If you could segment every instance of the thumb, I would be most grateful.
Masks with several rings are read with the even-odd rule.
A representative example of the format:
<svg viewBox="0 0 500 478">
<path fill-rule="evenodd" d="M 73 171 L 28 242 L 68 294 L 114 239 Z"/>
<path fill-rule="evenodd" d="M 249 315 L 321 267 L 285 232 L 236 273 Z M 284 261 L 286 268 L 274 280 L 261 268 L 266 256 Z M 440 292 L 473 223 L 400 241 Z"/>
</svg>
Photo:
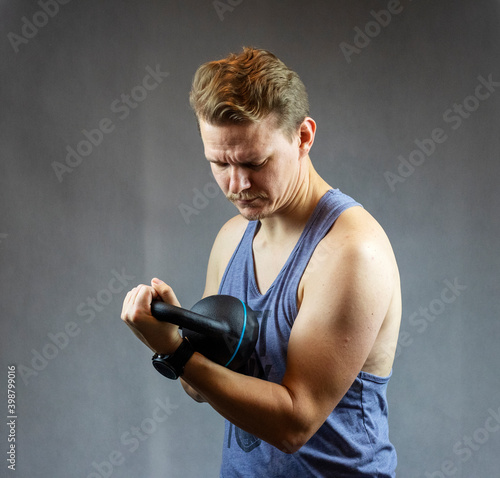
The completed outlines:
<svg viewBox="0 0 500 478">
<path fill-rule="evenodd" d="M 179 307 L 181 306 L 172 288 L 164 282 L 158 278 L 154 278 L 151 282 L 152 287 L 159 296 L 161 300 L 169 304 Z"/>
</svg>

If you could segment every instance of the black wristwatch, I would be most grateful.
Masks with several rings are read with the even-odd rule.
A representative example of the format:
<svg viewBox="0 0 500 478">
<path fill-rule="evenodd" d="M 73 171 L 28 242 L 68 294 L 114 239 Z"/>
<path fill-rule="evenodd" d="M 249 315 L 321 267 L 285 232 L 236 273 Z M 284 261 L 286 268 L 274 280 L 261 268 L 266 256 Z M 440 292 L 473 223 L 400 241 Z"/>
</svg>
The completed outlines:
<svg viewBox="0 0 500 478">
<path fill-rule="evenodd" d="M 184 338 L 181 344 L 173 354 L 154 354 L 152 361 L 153 365 L 158 372 L 170 379 L 175 380 L 179 378 L 183 373 L 185 365 L 194 353 L 194 349 L 186 338 Z"/>
</svg>

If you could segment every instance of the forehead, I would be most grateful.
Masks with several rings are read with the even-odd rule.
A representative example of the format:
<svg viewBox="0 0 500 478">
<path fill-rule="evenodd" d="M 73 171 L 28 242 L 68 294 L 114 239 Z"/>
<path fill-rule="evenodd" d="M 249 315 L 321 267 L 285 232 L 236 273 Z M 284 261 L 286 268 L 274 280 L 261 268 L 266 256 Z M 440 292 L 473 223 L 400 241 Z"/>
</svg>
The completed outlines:
<svg viewBox="0 0 500 478">
<path fill-rule="evenodd" d="M 280 142 L 284 137 L 282 131 L 275 126 L 275 122 L 273 118 L 267 118 L 258 123 L 216 125 L 210 124 L 204 121 L 200 120 L 200 131 L 205 150 L 205 156 L 209 159 L 221 159 L 225 157 L 238 161 L 242 161 L 257 156 L 269 154 L 275 148 L 279 146 Z"/>
</svg>

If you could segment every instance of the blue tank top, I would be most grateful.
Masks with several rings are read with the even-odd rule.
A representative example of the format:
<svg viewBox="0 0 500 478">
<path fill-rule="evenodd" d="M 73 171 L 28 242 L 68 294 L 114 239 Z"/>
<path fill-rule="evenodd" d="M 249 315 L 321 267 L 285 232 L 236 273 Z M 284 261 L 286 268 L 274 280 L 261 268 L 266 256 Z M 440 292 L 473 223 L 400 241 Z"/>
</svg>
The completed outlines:
<svg viewBox="0 0 500 478">
<path fill-rule="evenodd" d="M 386 388 L 390 377 L 380 377 L 364 372 L 360 372 L 349 390 L 313 437 L 298 451 L 293 454 L 287 454 L 226 421 L 220 478 L 284 478 L 331 477 L 382 478 L 395 476 L 396 452 L 389 440 L 388 432 Z M 249 305 L 257 314 L 261 332 L 254 353 L 243 372 L 279 384 L 285 373 L 287 348 L 291 329 L 298 312 L 296 299 L 298 286 L 306 268 L 321 267 L 321 244 L 317 252 L 319 263 L 309 262 L 313 252 L 339 216 L 345 209 L 361 205 L 336 189 L 331 189 L 322 197 L 308 221 L 298 241 L 279 274 L 264 295 L 260 293 L 255 279 L 252 246 L 253 240 L 260 222 L 251 220 L 226 269 L 219 288 L 219 293 L 235 296 Z"/>
</svg>

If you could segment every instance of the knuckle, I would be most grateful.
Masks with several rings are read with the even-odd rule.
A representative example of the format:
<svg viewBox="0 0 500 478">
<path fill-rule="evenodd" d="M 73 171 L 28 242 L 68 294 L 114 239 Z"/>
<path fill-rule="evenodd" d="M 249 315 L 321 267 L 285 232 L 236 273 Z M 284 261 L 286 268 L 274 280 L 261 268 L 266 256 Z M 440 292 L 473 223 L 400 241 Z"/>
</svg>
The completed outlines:
<svg viewBox="0 0 500 478">
<path fill-rule="evenodd" d="M 142 307 L 138 308 L 135 308 L 130 312 L 129 317 L 129 322 L 133 324 L 138 324 L 143 323 L 147 320 L 149 313 L 148 315 L 147 311 Z"/>
</svg>

